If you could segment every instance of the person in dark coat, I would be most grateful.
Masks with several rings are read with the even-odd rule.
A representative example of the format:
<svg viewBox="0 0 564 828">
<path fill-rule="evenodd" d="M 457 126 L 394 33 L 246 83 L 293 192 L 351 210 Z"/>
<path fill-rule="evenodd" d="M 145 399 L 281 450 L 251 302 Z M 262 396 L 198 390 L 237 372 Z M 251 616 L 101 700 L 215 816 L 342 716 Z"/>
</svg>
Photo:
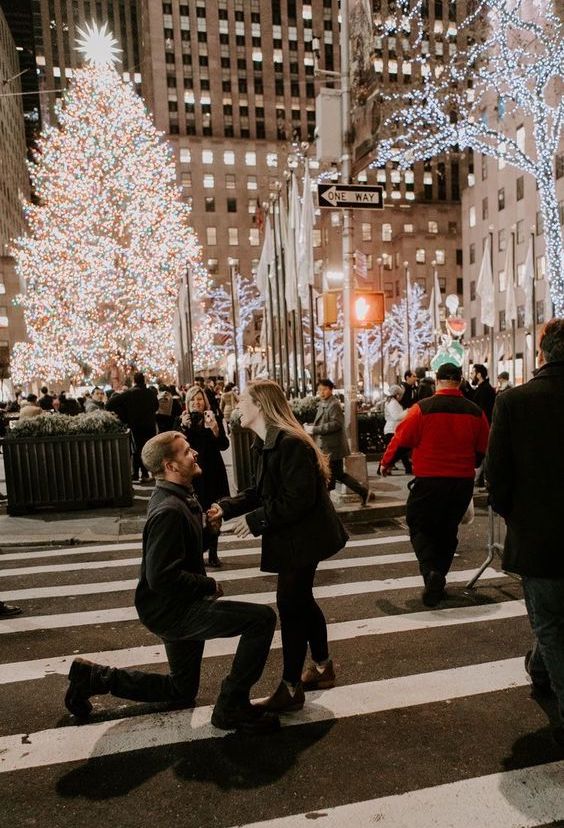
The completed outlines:
<svg viewBox="0 0 564 828">
<path fill-rule="evenodd" d="M 156 414 L 159 405 L 157 395 L 146 386 L 143 372 L 135 372 L 134 377 L 134 383 L 133 387 L 117 394 L 113 394 L 106 404 L 106 409 L 116 413 L 120 419 L 129 426 L 133 443 L 132 460 L 132 480 L 137 482 L 141 471 L 141 480 L 148 481 L 149 475 L 142 461 L 141 453 L 144 445 L 156 432 Z"/>
<path fill-rule="evenodd" d="M 201 663 L 206 640 L 240 636 L 229 675 L 224 679 L 211 719 L 213 725 L 222 729 L 241 729 L 253 732 L 270 732 L 280 727 L 278 719 L 251 705 L 249 697 L 250 690 L 260 677 L 267 659 L 276 623 L 275 612 L 268 606 L 222 599 L 223 589 L 214 579 L 206 576 L 203 560 L 207 532 L 203 527 L 203 515 L 191 485 L 200 473 L 197 455 L 181 433 L 168 431 L 147 441 L 143 449 L 143 463 L 158 480 L 150 499 L 143 537 L 143 550 L 140 574 L 135 596 L 135 606 L 141 623 L 163 641 L 170 668 L 169 674 L 112 668 L 77 657 L 71 665 L 65 703 L 68 710 L 77 718 L 87 719 L 92 709 L 91 696 L 110 693 L 119 698 L 145 702 L 168 702 L 185 707 L 194 706 L 200 680 Z"/>
<path fill-rule="evenodd" d="M 526 666 L 536 690 L 553 690 L 558 700 L 561 721 L 554 734 L 559 744 L 564 747 L 564 544 L 562 530 L 562 512 L 564 498 L 564 319 L 553 319 L 546 326 L 540 340 L 540 367 L 529 382 L 517 388 L 509 389 L 499 395 L 495 406 L 486 463 L 490 502 L 493 509 L 505 519 L 507 530 L 503 558 L 503 569 L 521 575 L 526 605 L 535 641 L 526 658 Z"/>
<path fill-rule="evenodd" d="M 404 390 L 401 400 L 401 404 L 404 409 L 409 409 L 417 400 L 417 375 L 409 369 L 404 374 L 404 379 L 401 384 Z"/>
<path fill-rule="evenodd" d="M 489 381 L 487 368 L 481 364 L 474 364 L 471 373 L 472 401 L 479 406 L 486 416 L 489 424 L 491 425 L 494 406 L 496 401 L 496 393 Z M 476 471 L 475 478 L 475 485 L 480 488 L 485 487 L 485 465 L 483 462 Z"/>
<path fill-rule="evenodd" d="M 335 676 L 328 650 L 326 620 L 313 595 L 313 584 L 318 563 L 342 549 L 349 538 L 331 503 L 327 487 L 330 472 L 327 459 L 295 418 L 280 386 L 269 379 L 251 382 L 240 397 L 241 425 L 254 431 L 257 437 L 253 445 L 256 464 L 255 485 L 235 497 L 222 499 L 209 510 L 208 517 L 211 522 L 242 516 L 235 526 L 237 537 L 262 536 L 261 571 L 278 573 L 277 604 L 280 618 L 284 666 L 282 680 L 276 691 L 263 705 L 273 712 L 292 712 L 302 708 L 305 702 L 304 689 L 333 688 Z M 303 671 L 308 644 L 314 661 Z"/>
<path fill-rule="evenodd" d="M 221 497 L 228 497 L 230 493 L 227 472 L 221 452 L 229 448 L 229 440 L 225 433 L 222 416 L 211 411 L 207 397 L 199 386 L 194 386 L 187 391 L 186 400 L 187 409 L 177 421 L 177 426 L 187 438 L 190 444 L 198 453 L 198 461 L 203 473 L 195 479 L 194 484 L 196 495 L 205 513 Z M 208 565 L 217 568 L 221 566 L 217 551 L 218 535 L 216 534 L 210 541 L 208 549 Z"/>
</svg>

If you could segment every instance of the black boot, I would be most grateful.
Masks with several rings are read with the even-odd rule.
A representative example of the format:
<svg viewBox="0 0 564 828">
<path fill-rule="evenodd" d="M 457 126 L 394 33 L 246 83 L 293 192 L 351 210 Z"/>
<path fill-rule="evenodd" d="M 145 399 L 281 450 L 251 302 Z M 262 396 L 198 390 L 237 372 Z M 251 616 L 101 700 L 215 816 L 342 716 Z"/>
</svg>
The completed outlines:
<svg viewBox="0 0 564 828">
<path fill-rule="evenodd" d="M 87 719 L 92 709 L 92 705 L 88 698 L 95 695 L 110 693 L 111 668 L 101 666 L 82 658 L 77 658 L 72 663 L 68 677 L 70 683 L 65 696 L 65 707 L 78 719 Z"/>
<path fill-rule="evenodd" d="M 217 546 L 212 544 L 208 551 L 208 566 L 212 568 L 219 568 L 222 566 L 221 562 L 218 557 Z"/>
</svg>

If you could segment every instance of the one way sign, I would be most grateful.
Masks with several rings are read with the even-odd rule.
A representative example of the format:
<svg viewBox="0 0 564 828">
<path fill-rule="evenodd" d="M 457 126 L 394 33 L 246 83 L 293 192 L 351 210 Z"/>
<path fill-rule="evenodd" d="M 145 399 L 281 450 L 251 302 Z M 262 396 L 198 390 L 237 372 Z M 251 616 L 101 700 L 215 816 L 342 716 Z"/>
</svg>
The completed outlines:
<svg viewBox="0 0 564 828">
<path fill-rule="evenodd" d="M 318 184 L 318 199 L 319 207 L 328 208 L 333 208 L 338 207 L 342 208 L 363 209 L 383 209 L 383 187 L 377 186 L 341 185 L 331 184 Z"/>
</svg>

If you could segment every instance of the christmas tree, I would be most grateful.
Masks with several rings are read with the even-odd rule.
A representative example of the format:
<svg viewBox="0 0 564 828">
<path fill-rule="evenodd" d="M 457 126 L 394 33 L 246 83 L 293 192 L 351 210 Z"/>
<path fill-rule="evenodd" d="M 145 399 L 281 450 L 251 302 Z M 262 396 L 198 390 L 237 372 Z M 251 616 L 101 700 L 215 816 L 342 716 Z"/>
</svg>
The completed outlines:
<svg viewBox="0 0 564 828">
<path fill-rule="evenodd" d="M 411 285 L 409 279 L 406 295 L 400 302 L 392 307 L 386 318 L 384 325 L 384 335 L 391 365 L 396 365 L 403 360 L 405 370 L 415 368 L 432 344 L 433 340 L 433 332 L 431 318 L 427 305 L 426 294 L 418 283 Z"/>
<path fill-rule="evenodd" d="M 11 371 L 16 381 L 96 378 L 106 375 L 112 363 L 127 373 L 133 368 L 158 376 L 175 375 L 174 318 L 180 280 L 187 267 L 199 268 L 199 246 L 188 225 L 189 209 L 180 199 L 171 151 L 153 125 L 143 103 L 131 85 L 122 81 L 114 67 L 116 44 L 106 31 L 87 28 L 79 47 L 86 57 L 85 67 L 74 72 L 72 84 L 57 108 L 57 124 L 44 129 L 30 171 L 37 202 L 24 205 L 30 235 L 17 239 L 14 250 L 17 268 L 27 288 L 18 301 L 23 306 L 29 342 L 16 344 Z"/>
</svg>

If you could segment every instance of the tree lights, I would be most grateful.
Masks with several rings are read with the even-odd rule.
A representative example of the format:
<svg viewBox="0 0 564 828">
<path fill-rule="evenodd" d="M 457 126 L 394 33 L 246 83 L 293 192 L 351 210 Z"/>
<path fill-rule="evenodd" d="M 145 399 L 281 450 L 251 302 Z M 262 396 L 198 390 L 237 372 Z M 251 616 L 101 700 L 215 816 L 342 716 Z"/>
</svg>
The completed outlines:
<svg viewBox="0 0 564 828">
<path fill-rule="evenodd" d="M 24 205 L 29 234 L 16 240 L 14 248 L 17 269 L 27 288 L 18 301 L 23 307 L 30 342 L 15 345 L 11 371 L 19 383 L 36 378 L 50 381 L 106 374 L 113 363 L 126 372 L 133 367 L 153 375 L 175 375 L 174 318 L 180 280 L 188 267 L 200 269 L 198 242 L 188 225 L 189 208 L 181 203 L 171 151 L 155 128 L 133 87 L 123 82 L 112 65 L 116 54 L 115 42 L 106 31 L 88 27 L 79 45 L 89 63 L 74 73 L 72 86 L 57 107 L 57 125 L 45 128 L 29 170 L 38 202 Z"/>
<path fill-rule="evenodd" d="M 564 62 L 564 27 L 550 0 L 533 2 L 498 0 L 476 0 L 464 21 L 458 24 L 458 40 L 445 45 L 444 61 L 430 57 L 429 45 L 435 38 L 428 31 L 429 21 L 424 0 L 398 0 L 396 17 L 388 17 L 382 25 L 382 33 L 396 37 L 399 59 L 410 61 L 413 83 L 408 90 L 383 96 L 392 104 L 393 113 L 385 120 L 383 130 L 390 136 L 378 144 L 374 167 L 380 167 L 390 160 L 405 168 L 417 161 L 429 159 L 452 148 L 469 149 L 504 162 L 533 176 L 537 183 L 540 211 L 544 220 L 547 272 L 556 315 L 564 317 L 564 291 L 563 240 L 558 208 L 555 163 L 561 142 L 564 117 L 562 74 Z M 526 126 L 526 142 L 517 138 L 516 127 L 522 124 Z"/>
</svg>

